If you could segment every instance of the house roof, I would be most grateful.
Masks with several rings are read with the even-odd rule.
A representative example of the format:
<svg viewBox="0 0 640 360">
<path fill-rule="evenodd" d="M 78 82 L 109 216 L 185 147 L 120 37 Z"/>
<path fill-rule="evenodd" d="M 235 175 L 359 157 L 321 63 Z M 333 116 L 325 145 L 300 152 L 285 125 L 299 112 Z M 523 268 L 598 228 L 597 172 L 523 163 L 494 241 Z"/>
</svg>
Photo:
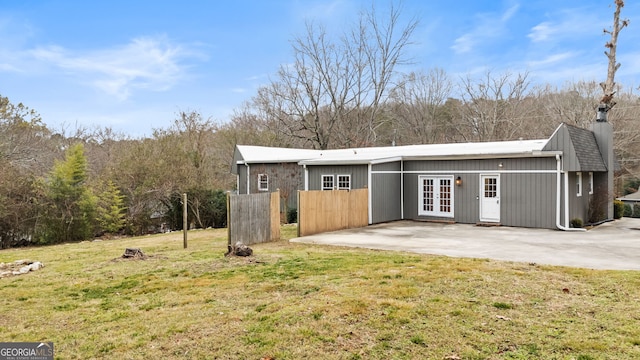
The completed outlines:
<svg viewBox="0 0 640 360">
<path fill-rule="evenodd" d="M 319 150 L 286 148 L 284 148 L 244 145 L 236 145 L 236 149 L 241 155 L 243 160 L 238 163 L 270 163 L 291 162 L 295 162 L 310 158 L 316 157 L 322 152 Z"/>
<path fill-rule="evenodd" d="M 321 150 L 282 148 L 245 145 L 237 145 L 231 172 L 237 173 L 237 164 L 297 162 L 301 165 L 348 164 L 372 164 L 403 160 L 452 159 L 469 159 L 509 157 L 553 156 L 567 150 L 562 144 L 569 144 L 571 152 L 576 154 L 572 159 L 577 159 L 581 171 L 607 171 L 593 133 L 588 130 L 572 126 L 561 124 L 549 139 L 487 142 L 464 143 L 432 144 L 378 147 Z M 558 132 L 564 134 L 565 143 L 558 143 Z"/>
<path fill-rule="evenodd" d="M 327 163 L 336 164 L 359 164 L 378 163 L 391 161 L 415 159 L 450 158 L 462 157 L 469 158 L 477 158 L 501 156 L 505 157 L 541 155 L 542 149 L 548 140 L 523 140 L 515 141 L 438 144 L 414 145 L 401 146 L 319 150 L 282 148 L 242 145 L 237 145 L 237 150 L 242 158 L 237 160 L 237 164 L 265 163 L 296 162 L 303 164 L 313 164 L 318 165 Z"/>
<path fill-rule="evenodd" d="M 640 202 L 640 191 L 637 191 L 637 192 L 623 196 L 617 199 L 619 200 L 625 201 Z"/>
<path fill-rule="evenodd" d="M 576 156 L 580 164 L 581 171 L 591 171 L 595 172 L 602 171 L 607 171 L 607 168 L 603 161 L 602 156 L 594 135 L 592 131 L 565 124 L 575 151 Z"/>
<path fill-rule="evenodd" d="M 412 160 L 442 158 L 468 158 L 528 156 L 540 153 L 547 140 L 525 140 L 521 141 L 513 141 L 466 143 L 435 144 L 364 148 L 358 148 L 339 150 L 325 150 L 316 157 L 300 161 L 300 164 L 316 165 L 327 164 L 359 164 L 378 163 L 401 160 Z"/>
</svg>

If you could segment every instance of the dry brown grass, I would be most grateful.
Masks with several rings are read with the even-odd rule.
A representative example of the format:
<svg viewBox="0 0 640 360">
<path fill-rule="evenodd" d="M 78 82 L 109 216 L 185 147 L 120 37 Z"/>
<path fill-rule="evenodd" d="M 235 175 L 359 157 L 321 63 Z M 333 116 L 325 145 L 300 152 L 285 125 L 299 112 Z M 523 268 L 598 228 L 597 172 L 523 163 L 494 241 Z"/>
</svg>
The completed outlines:
<svg viewBox="0 0 640 360">
<path fill-rule="evenodd" d="M 107 358 L 112 359 L 257 359 L 268 356 L 281 359 L 640 359 L 640 273 L 534 266 L 526 264 L 295 244 L 284 241 L 253 246 L 255 256 L 248 258 L 225 258 L 226 234 L 224 230 L 190 231 L 188 249 L 182 249 L 182 233 L 46 247 L 0 251 L 0 262 L 28 258 L 44 262 L 47 267 L 34 273 L 0 280 L 0 341 L 54 341 L 57 359 Z M 146 260 L 120 260 L 125 247 L 138 247 L 151 257 Z M 291 238 L 295 230 L 284 226 L 283 237 Z"/>
</svg>

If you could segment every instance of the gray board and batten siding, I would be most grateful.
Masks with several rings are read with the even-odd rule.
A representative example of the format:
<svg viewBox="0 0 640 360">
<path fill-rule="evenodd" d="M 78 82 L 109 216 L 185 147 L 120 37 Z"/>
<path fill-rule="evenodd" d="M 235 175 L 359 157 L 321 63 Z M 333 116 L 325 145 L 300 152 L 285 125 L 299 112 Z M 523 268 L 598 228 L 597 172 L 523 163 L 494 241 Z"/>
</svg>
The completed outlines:
<svg viewBox="0 0 640 360">
<path fill-rule="evenodd" d="M 238 165 L 237 169 L 238 177 L 238 194 L 253 194 L 263 192 L 274 192 L 279 190 L 282 202 L 281 207 L 281 211 L 285 211 L 284 207 L 285 203 L 288 209 L 297 208 L 297 190 L 303 189 L 303 176 L 301 168 L 295 163 L 264 163 L 260 164 Z M 267 190 L 258 190 L 258 174 L 267 174 L 268 183 Z M 249 191 L 246 190 L 248 185 Z M 247 171 L 249 172 L 248 178 Z"/>
<path fill-rule="evenodd" d="M 563 155 L 563 170 L 573 172 L 579 171 L 588 172 L 606 172 L 607 168 L 604 163 L 593 132 L 585 129 L 579 128 L 565 124 L 564 126 L 560 126 L 549 140 L 542 151 L 562 151 Z"/>
<path fill-rule="evenodd" d="M 404 162 L 404 218 L 416 220 L 443 220 L 474 224 L 480 222 L 481 175 L 499 175 L 500 224 L 510 226 L 546 228 L 555 228 L 556 194 L 556 157 L 530 157 L 524 158 L 449 160 L 421 160 Z M 450 176 L 454 179 L 460 176 L 461 186 L 453 185 L 454 218 L 442 218 L 418 215 L 419 189 L 418 178 L 425 175 Z"/>
<path fill-rule="evenodd" d="M 371 187 L 370 191 L 371 207 L 371 223 L 379 223 L 393 221 L 403 219 L 402 206 L 402 172 L 402 165 L 400 161 L 376 164 L 371 165 Z"/>
<path fill-rule="evenodd" d="M 595 124 L 594 127 L 599 131 L 592 131 L 565 124 L 561 125 L 550 138 L 543 150 L 548 151 L 562 151 L 563 157 L 562 161 L 563 169 L 566 174 L 563 178 L 563 183 L 567 180 L 569 190 L 567 195 L 569 206 L 569 219 L 579 218 L 584 222 L 588 222 L 590 203 L 594 197 L 603 193 L 612 193 L 612 188 L 608 190 L 609 178 L 609 168 L 605 162 L 601 151 L 611 144 L 604 144 L 598 145 L 598 136 L 603 137 L 602 141 L 606 141 L 611 135 L 602 136 L 601 132 L 609 130 L 610 124 Z M 578 172 L 582 172 L 582 190 L 579 196 L 577 191 Z M 589 190 L 590 173 L 592 173 L 593 187 L 594 193 L 590 194 Z M 617 164 L 614 159 L 610 165 L 615 169 Z M 604 129 L 597 128 L 604 127 Z"/>
<path fill-rule="evenodd" d="M 368 166 L 358 164 L 356 165 L 323 165 L 309 166 L 307 167 L 308 177 L 308 190 L 322 190 L 322 175 L 329 175 L 334 176 L 334 184 L 337 184 L 337 175 L 350 175 L 351 189 L 358 189 L 367 188 L 368 182 Z"/>
<path fill-rule="evenodd" d="M 369 180 L 369 164 L 342 165 L 321 165 L 307 166 L 308 186 L 308 190 L 322 190 L 322 175 L 333 175 L 336 180 L 338 175 L 349 175 L 351 180 L 351 189 L 357 189 L 370 188 L 371 210 L 371 223 L 378 223 L 398 220 L 402 219 L 401 193 L 402 189 L 401 161 L 394 161 L 394 162 L 375 164 L 371 165 L 371 179 Z M 371 180 L 371 186 L 368 185 Z"/>
</svg>

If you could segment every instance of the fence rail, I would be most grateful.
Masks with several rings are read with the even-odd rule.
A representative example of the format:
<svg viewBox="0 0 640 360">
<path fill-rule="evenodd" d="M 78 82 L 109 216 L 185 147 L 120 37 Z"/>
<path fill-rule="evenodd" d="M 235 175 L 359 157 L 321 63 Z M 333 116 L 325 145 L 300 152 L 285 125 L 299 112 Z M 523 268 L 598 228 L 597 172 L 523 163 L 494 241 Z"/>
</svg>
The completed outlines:
<svg viewBox="0 0 640 360">
<path fill-rule="evenodd" d="M 228 231 L 229 245 L 234 245 L 238 242 L 248 245 L 276 240 L 280 238 L 280 215 L 279 211 L 280 201 L 279 191 L 271 193 L 266 193 L 239 195 L 228 195 L 227 207 L 228 221 Z"/>
<path fill-rule="evenodd" d="M 341 190 L 327 191 L 298 191 L 298 236 L 305 236 L 324 232 L 368 226 L 368 189 L 357 189 L 348 191 Z"/>
</svg>

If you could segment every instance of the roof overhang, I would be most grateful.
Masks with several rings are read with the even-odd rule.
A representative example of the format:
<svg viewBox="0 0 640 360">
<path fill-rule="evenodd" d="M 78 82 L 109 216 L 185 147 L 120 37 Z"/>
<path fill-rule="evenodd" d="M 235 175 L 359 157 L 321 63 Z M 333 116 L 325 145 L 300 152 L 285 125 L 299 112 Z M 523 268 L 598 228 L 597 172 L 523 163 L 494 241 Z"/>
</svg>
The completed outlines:
<svg viewBox="0 0 640 360">
<path fill-rule="evenodd" d="M 308 166 L 337 165 L 359 165 L 378 164 L 402 161 L 457 160 L 466 160 L 489 159 L 522 158 L 545 157 L 554 157 L 558 155 L 563 156 L 561 151 L 537 151 L 513 153 L 470 154 L 444 155 L 414 155 L 398 156 L 386 158 L 368 159 L 315 159 L 303 160 L 298 163 L 299 165 Z"/>
</svg>

